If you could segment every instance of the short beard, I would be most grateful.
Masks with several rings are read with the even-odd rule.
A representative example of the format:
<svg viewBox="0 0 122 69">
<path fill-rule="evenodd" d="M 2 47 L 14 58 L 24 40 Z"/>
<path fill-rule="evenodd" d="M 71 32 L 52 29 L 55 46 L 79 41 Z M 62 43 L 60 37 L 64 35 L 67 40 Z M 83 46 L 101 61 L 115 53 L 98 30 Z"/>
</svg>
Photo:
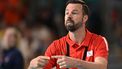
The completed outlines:
<svg viewBox="0 0 122 69">
<path fill-rule="evenodd" d="M 65 26 L 67 30 L 71 32 L 75 32 L 77 30 L 81 27 L 82 27 L 82 23 L 80 22 L 76 24 L 75 24 L 73 21 L 71 25 L 67 25 L 67 23 Z"/>
</svg>

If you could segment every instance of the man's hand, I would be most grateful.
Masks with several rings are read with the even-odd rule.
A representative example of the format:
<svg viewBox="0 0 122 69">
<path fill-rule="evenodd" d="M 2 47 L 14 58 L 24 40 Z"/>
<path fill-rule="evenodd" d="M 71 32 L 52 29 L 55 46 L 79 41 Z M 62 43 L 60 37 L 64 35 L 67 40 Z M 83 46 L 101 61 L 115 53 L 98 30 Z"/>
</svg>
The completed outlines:
<svg viewBox="0 0 122 69">
<path fill-rule="evenodd" d="M 37 56 L 39 57 L 35 58 L 32 60 L 31 61 L 29 66 L 28 69 L 38 69 L 39 68 L 40 69 L 44 67 L 48 62 L 50 58 L 51 57 L 43 56 Z"/>
<path fill-rule="evenodd" d="M 60 68 L 78 68 L 78 66 L 81 61 L 80 59 L 72 58 L 73 57 L 61 56 L 53 56 L 50 58 L 57 58 L 57 64 L 59 64 Z"/>
</svg>

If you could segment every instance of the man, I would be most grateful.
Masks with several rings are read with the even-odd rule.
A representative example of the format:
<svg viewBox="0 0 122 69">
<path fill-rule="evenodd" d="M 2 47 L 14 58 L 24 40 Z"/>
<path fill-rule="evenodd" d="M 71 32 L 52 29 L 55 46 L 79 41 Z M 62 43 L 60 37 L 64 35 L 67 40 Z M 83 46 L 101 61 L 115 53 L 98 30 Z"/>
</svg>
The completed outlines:
<svg viewBox="0 0 122 69">
<path fill-rule="evenodd" d="M 1 68 L 4 69 L 24 69 L 24 61 L 23 57 L 21 53 L 17 48 L 17 46 L 18 34 L 16 29 L 12 27 L 10 27 L 6 29 L 5 32 L 4 36 L 3 37 L 2 44 L 3 52 L 2 50 L 2 55 Z"/>
<path fill-rule="evenodd" d="M 45 53 L 45 56 L 40 56 L 36 58 L 31 61 L 29 66 L 28 69 L 50 69 L 56 66 L 56 69 L 64 68 L 65 69 L 67 68 L 72 69 L 103 69 L 107 69 L 108 47 L 108 45 L 105 38 L 99 35 L 97 35 L 88 31 L 86 28 L 86 22 L 88 19 L 88 8 L 86 4 L 81 0 L 69 0 L 66 5 L 65 14 L 65 26 L 68 31 L 68 35 L 65 36 L 59 39 L 54 41 L 48 48 Z"/>
</svg>

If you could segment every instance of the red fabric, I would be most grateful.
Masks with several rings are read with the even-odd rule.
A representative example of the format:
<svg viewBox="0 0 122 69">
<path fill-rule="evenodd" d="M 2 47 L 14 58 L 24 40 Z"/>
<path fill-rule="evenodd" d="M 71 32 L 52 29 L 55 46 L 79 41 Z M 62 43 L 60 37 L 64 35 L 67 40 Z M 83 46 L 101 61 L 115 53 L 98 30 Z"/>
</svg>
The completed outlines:
<svg viewBox="0 0 122 69">
<path fill-rule="evenodd" d="M 86 47 L 88 47 L 88 49 L 87 53 L 93 51 L 92 56 L 91 54 L 87 54 L 86 59 L 86 61 L 94 62 L 95 58 L 100 56 L 101 57 L 105 58 L 106 60 L 108 57 L 108 47 L 105 40 L 103 38 L 105 37 L 102 37 L 102 36 L 91 33 L 87 30 L 86 33 L 85 40 L 84 38 L 83 43 L 82 41 L 80 45 L 79 45 L 73 41 L 69 39 L 69 36 L 68 35 L 63 37 L 63 38 L 58 39 L 60 40 L 55 40 L 48 48 L 45 53 L 46 56 L 61 55 L 66 55 L 66 42 L 69 44 L 70 48 L 70 57 L 76 58 L 79 59 L 83 60 L 82 59 L 84 54 L 85 48 Z M 50 63 L 46 65 L 45 69 L 50 69 L 55 66 L 58 68 L 56 69 L 60 69 L 58 64 L 56 64 L 57 59 L 56 61 L 56 59 L 52 59 L 48 62 Z M 69 68 L 72 69 L 78 69 L 76 68 Z"/>
<path fill-rule="evenodd" d="M 6 11 L 4 19 L 6 24 L 9 25 L 18 25 L 20 21 L 21 18 L 19 13 L 14 12 L 10 10 L 9 10 L 7 11 Z"/>
<path fill-rule="evenodd" d="M 22 0 L 8 0 L 8 4 L 14 7 L 18 7 L 20 5 L 21 1 Z"/>
<path fill-rule="evenodd" d="M 8 25 L 19 25 L 19 24 L 21 20 L 21 13 L 22 9 L 20 8 L 21 0 L 6 0 L 6 10 L 4 16 L 4 20 L 7 26 Z"/>
<path fill-rule="evenodd" d="M 5 2 L 4 1 L 0 1 L 0 13 L 3 14 L 5 10 Z"/>
</svg>

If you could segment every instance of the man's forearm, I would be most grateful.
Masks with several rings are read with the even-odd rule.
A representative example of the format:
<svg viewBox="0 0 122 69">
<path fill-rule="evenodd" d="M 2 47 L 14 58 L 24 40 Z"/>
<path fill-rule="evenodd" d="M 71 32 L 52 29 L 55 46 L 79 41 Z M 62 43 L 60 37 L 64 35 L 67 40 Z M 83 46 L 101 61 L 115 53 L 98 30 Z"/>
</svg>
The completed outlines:
<svg viewBox="0 0 122 69">
<path fill-rule="evenodd" d="M 107 69 L 107 65 L 100 63 L 94 62 L 90 62 L 81 60 L 78 64 L 78 68 L 91 69 Z"/>
<path fill-rule="evenodd" d="M 42 69 L 44 68 L 34 67 L 30 67 L 29 65 L 28 69 Z"/>
</svg>

